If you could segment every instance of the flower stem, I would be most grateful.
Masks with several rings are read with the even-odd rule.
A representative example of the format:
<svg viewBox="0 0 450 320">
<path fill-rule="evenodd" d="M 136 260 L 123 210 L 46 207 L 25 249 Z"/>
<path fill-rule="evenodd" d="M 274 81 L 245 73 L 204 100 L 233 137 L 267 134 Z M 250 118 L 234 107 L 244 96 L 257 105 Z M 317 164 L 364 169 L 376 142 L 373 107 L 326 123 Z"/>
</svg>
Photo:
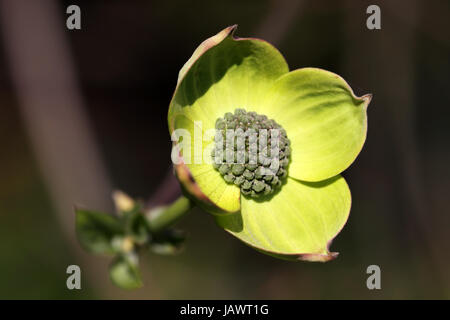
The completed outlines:
<svg viewBox="0 0 450 320">
<path fill-rule="evenodd" d="M 194 205 L 192 201 L 184 196 L 180 196 L 178 199 L 168 206 L 156 208 L 150 211 L 148 215 L 148 223 L 151 231 L 155 233 L 161 232 L 178 221 L 182 217 L 186 214 L 192 209 Z"/>
</svg>

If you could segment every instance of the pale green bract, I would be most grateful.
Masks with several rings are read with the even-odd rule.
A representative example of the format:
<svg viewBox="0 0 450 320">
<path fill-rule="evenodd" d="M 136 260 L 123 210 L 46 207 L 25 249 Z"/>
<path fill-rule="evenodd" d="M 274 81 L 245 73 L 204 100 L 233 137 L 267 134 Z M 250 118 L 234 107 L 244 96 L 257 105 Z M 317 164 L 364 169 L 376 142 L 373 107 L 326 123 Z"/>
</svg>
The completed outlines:
<svg viewBox="0 0 450 320">
<path fill-rule="evenodd" d="M 353 162 L 361 150 L 366 138 L 367 126 L 367 109 L 371 96 L 356 97 L 347 83 L 339 75 L 316 68 L 302 68 L 290 72 L 286 62 L 278 50 L 265 41 L 251 38 L 237 38 L 233 36 L 236 26 L 231 26 L 203 42 L 180 71 L 176 89 L 169 108 L 168 120 L 170 133 L 177 129 L 185 129 L 191 133 L 191 161 L 180 155 L 183 162 L 176 164 L 176 171 L 184 190 L 199 206 L 212 213 L 220 226 L 250 246 L 260 251 L 279 258 L 319 261 L 328 261 L 338 254 L 329 252 L 329 245 L 346 223 L 351 208 L 351 194 L 346 182 L 339 174 Z M 277 121 L 286 131 L 291 143 L 291 159 L 287 181 L 276 194 L 259 200 L 255 200 L 241 196 L 239 187 L 226 183 L 210 163 L 194 164 L 194 144 L 202 139 L 202 149 L 206 153 L 213 137 L 195 136 L 194 131 L 205 133 L 214 127 L 216 119 L 238 108 L 257 112 Z"/>
</svg>

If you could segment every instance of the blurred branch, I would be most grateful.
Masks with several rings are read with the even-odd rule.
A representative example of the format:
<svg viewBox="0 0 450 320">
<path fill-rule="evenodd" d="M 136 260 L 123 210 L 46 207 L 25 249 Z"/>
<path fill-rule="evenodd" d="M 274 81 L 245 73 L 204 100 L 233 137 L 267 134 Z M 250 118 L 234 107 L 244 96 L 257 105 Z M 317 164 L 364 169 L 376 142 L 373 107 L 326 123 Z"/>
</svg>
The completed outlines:
<svg viewBox="0 0 450 320">
<path fill-rule="evenodd" d="M 382 29 L 378 31 L 368 31 L 365 26 L 365 10 L 367 6 L 348 0 L 346 6 L 348 10 L 346 50 L 346 63 L 347 71 L 351 71 L 354 80 L 358 75 L 360 82 L 367 83 L 373 92 L 376 108 L 383 108 L 383 122 L 392 133 L 392 141 L 395 151 L 401 178 L 399 192 L 407 204 L 408 216 L 403 216 L 402 235 L 409 234 L 408 242 L 414 243 L 408 246 L 409 250 L 414 247 L 421 248 L 419 264 L 422 264 L 423 272 L 437 279 L 436 286 L 445 287 L 449 282 L 448 273 L 442 261 L 443 252 L 439 247 L 432 220 L 429 214 L 430 207 L 427 201 L 427 195 L 422 177 L 420 153 L 415 134 L 416 111 L 417 105 L 415 98 L 416 69 L 414 60 L 415 44 L 416 39 L 414 32 L 417 28 L 420 12 L 420 1 L 410 1 L 407 6 L 399 2 L 391 1 L 384 2 L 382 8 Z M 369 63 L 362 60 L 374 52 L 378 52 Z M 408 16 L 407 26 L 396 18 L 400 16 Z"/>
<path fill-rule="evenodd" d="M 84 32 L 82 31 L 67 31 L 65 23 L 65 8 L 60 8 L 54 0 L 29 1 L 25 0 L 0 0 L 3 36 L 11 70 L 11 77 L 16 89 L 20 109 L 27 132 L 42 175 L 46 183 L 60 223 L 71 249 L 77 258 L 76 263 L 84 266 L 91 283 L 102 290 L 102 294 L 109 297 L 120 292 L 108 281 L 106 260 L 96 259 L 95 264 L 92 258 L 82 251 L 76 240 L 73 205 L 76 204 L 106 211 L 112 211 L 110 196 L 112 190 L 109 179 L 100 155 L 87 117 L 84 112 L 83 99 L 76 78 L 76 72 L 71 58 L 69 45 L 64 32 Z"/>
</svg>

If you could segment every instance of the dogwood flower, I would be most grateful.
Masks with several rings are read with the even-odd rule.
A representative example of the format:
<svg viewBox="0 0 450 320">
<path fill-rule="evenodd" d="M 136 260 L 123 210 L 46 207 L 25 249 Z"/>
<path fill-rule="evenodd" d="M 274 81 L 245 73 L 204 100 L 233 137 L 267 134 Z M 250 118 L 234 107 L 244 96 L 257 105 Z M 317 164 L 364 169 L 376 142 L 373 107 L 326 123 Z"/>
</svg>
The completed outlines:
<svg viewBox="0 0 450 320">
<path fill-rule="evenodd" d="M 274 46 L 260 39 L 234 37 L 235 25 L 202 42 L 180 71 L 175 91 L 169 107 L 168 122 L 176 156 L 175 171 L 185 193 L 199 206 L 212 214 L 218 225 L 248 245 L 262 252 L 279 258 L 315 261 L 329 261 L 338 255 L 329 251 L 330 244 L 346 223 L 351 208 L 351 194 L 346 182 L 340 173 L 350 166 L 361 150 L 366 139 L 367 125 L 367 109 L 372 95 L 355 96 L 351 88 L 339 75 L 317 68 L 303 68 L 290 71 L 284 58 Z M 242 161 L 225 161 L 227 151 L 217 147 L 221 136 L 226 138 L 226 130 L 245 130 L 254 129 L 257 136 L 244 135 L 248 140 L 242 147 L 231 150 L 242 151 Z M 264 150 L 269 157 L 250 162 L 251 151 L 260 148 L 259 138 L 271 136 L 269 130 L 276 130 L 275 135 Z M 263 174 L 262 171 L 273 166 L 272 174 Z M 188 148 L 181 147 L 186 141 Z M 216 135 L 208 134 L 213 129 Z"/>
</svg>

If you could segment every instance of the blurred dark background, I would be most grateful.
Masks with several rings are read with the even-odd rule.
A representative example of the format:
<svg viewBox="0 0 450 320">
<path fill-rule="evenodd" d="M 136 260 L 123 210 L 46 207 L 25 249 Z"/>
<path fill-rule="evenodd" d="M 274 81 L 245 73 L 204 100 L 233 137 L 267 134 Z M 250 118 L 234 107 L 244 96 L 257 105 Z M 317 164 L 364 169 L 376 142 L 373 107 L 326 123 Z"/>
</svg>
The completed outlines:
<svg viewBox="0 0 450 320">
<path fill-rule="evenodd" d="M 450 241 L 449 230 L 450 152 L 449 147 L 450 1 L 296 1 L 292 0 L 164 1 L 142 0 L 102 1 L 0 0 L 0 298 L 60 298 L 64 299 L 97 298 L 315 299 L 350 298 L 385 299 L 450 298 Z M 200 42 L 232 24 L 239 24 L 236 36 L 264 38 L 279 47 L 292 69 L 308 66 L 320 67 L 343 75 L 358 95 L 372 93 L 374 97 L 368 110 L 369 126 L 367 142 L 356 162 L 344 174 L 352 190 L 353 204 L 349 221 L 332 246 L 332 250 L 341 252 L 339 258 L 329 263 L 293 263 L 274 259 L 252 250 L 217 227 L 208 214 L 196 209 L 179 225 L 190 233 L 186 248 L 182 255 L 171 257 L 148 255 L 141 259 L 145 288 L 130 292 L 117 289 L 108 280 L 107 265 L 109 259 L 88 254 L 81 250 L 74 237 L 73 203 L 112 212 L 111 190 L 120 188 L 133 196 L 149 200 L 163 180 L 170 188 L 170 139 L 166 122 L 167 111 L 179 70 Z M 71 264 L 80 265 L 82 272 L 82 291 L 66 289 L 66 267 Z M 72 3 L 81 7 L 81 30 L 67 30 L 66 9 Z M 366 269 L 371 263 L 381 267 L 381 290 L 368 290 Z M 372 3 L 381 7 L 381 30 L 368 30 L 366 9 Z"/>
</svg>

